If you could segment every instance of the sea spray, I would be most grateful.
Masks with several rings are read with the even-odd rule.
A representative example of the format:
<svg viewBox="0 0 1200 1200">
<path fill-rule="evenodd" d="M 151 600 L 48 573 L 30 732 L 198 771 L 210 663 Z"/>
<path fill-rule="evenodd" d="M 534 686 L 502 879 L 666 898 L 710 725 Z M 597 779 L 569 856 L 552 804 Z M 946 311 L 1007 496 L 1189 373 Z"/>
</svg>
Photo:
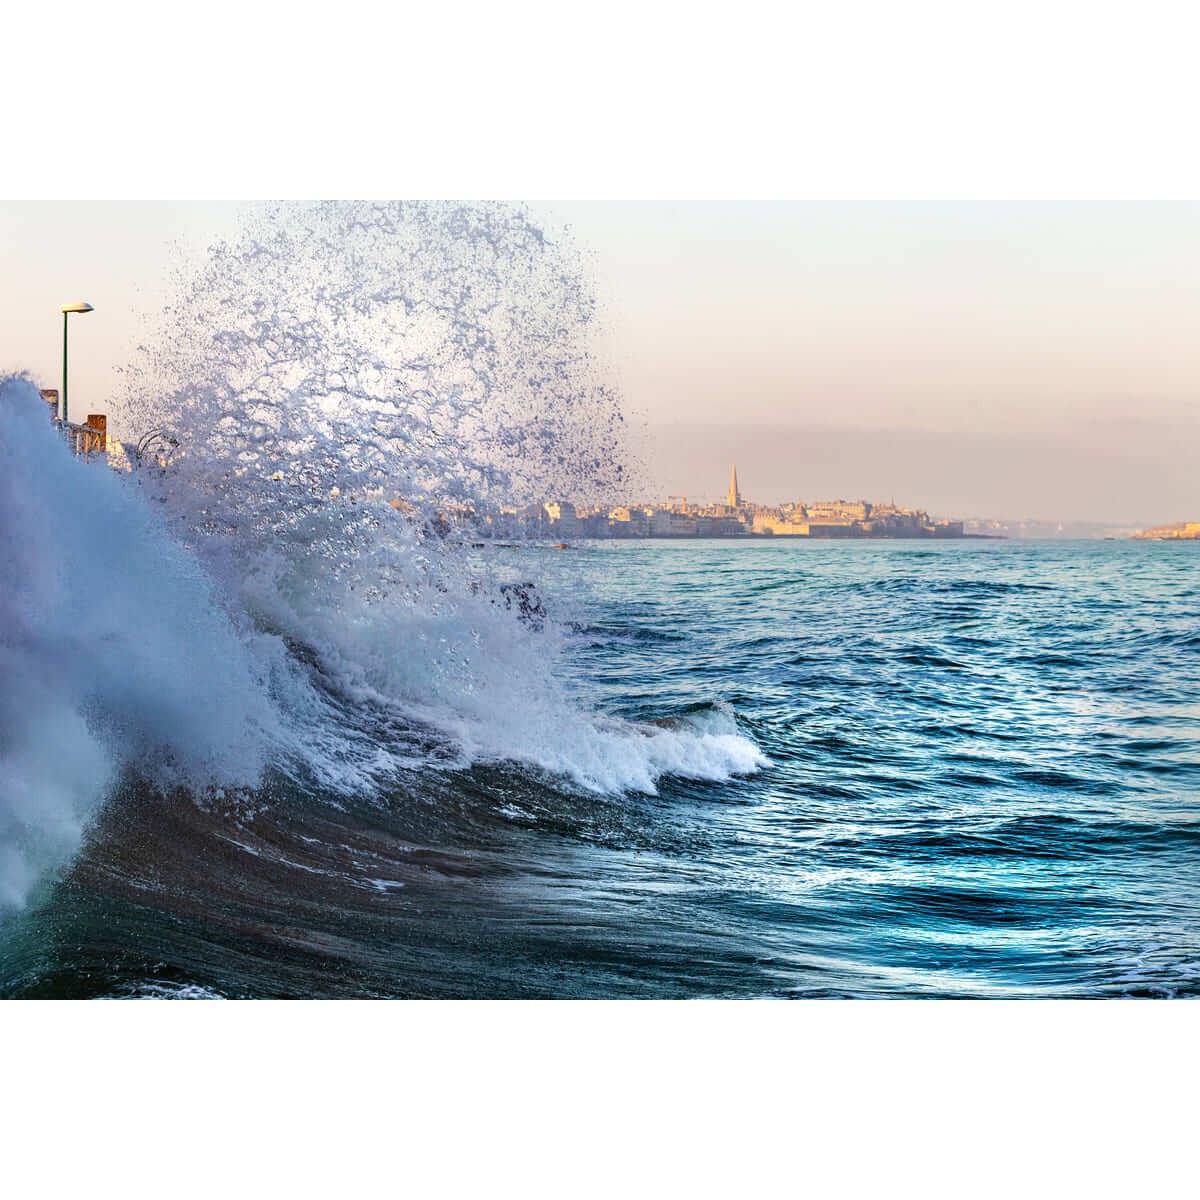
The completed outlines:
<svg viewBox="0 0 1200 1200">
<path fill-rule="evenodd" d="M 560 682 L 557 667 L 565 633 L 554 619 L 528 621 L 510 588 L 536 586 L 523 555 L 490 555 L 471 548 L 501 507 L 552 496 L 614 495 L 623 470 L 621 407 L 598 379 L 586 345 L 593 304 L 570 257 L 513 209 L 339 204 L 276 210 L 254 219 L 238 242 L 216 248 L 197 275 L 183 280 L 163 330 L 129 372 L 113 423 L 124 438 L 163 431 L 128 475 L 71 459 L 28 379 L 5 381 L 0 524 L 5 578 L 0 605 L 0 901 L 14 908 L 71 856 L 91 818 L 120 779 L 133 776 L 161 792 L 179 785 L 191 796 L 259 785 L 265 771 L 334 804 L 396 802 L 430 770 L 501 760 L 526 764 L 586 792 L 654 791 L 663 773 L 719 779 L 758 768 L 763 758 L 725 713 L 710 728 L 693 722 L 637 724 L 595 713 Z"/>
<path fill-rule="evenodd" d="M 45 406 L 28 378 L 8 377 L 0 382 L 0 681 L 0 908 L 19 907 L 42 877 L 58 868 L 76 850 L 89 819 L 123 772 L 132 771 L 162 787 L 183 785 L 194 791 L 256 784 L 279 730 L 263 667 L 266 657 L 252 655 L 195 559 L 173 542 L 145 501 L 114 473 L 72 458 L 46 418 Z"/>
<path fill-rule="evenodd" d="M 178 446 L 169 468 L 138 472 L 176 532 L 263 630 L 283 637 L 311 667 L 321 698 L 294 695 L 291 706 L 308 708 L 304 771 L 343 791 L 361 791 L 420 760 L 465 763 L 481 758 L 523 760 L 597 790 L 652 789 L 663 771 L 722 776 L 759 765 L 757 751 L 733 730 L 688 732 L 598 719 L 569 700 L 553 673 L 561 639 L 553 621 L 531 630 L 499 589 L 529 582 L 518 569 L 472 553 L 469 545 L 503 507 L 559 496 L 580 500 L 617 495 L 626 460 L 620 404 L 601 379 L 588 348 L 594 304 L 572 252 L 512 207 L 406 203 L 330 203 L 265 209 L 234 242 L 217 246 L 199 272 L 182 277 L 161 334 L 128 373 L 118 419 L 127 431 L 167 428 Z"/>
<path fill-rule="evenodd" d="M 283 205 L 250 216 L 240 238 L 214 247 L 205 265 L 178 278 L 178 292 L 127 378 L 115 416 L 128 434 L 159 426 L 172 430 L 183 450 L 169 477 L 168 504 L 193 528 L 201 515 L 209 532 L 234 523 L 240 545 L 253 550 L 252 530 L 271 542 L 294 537 L 311 513 L 333 498 L 398 500 L 421 521 L 450 510 L 486 517 L 500 505 L 538 503 L 548 498 L 612 499 L 622 487 L 627 456 L 619 398 L 603 383 L 589 347 L 595 305 L 570 247 L 548 237 L 519 210 L 503 205 L 463 206 L 410 203 Z"/>
</svg>

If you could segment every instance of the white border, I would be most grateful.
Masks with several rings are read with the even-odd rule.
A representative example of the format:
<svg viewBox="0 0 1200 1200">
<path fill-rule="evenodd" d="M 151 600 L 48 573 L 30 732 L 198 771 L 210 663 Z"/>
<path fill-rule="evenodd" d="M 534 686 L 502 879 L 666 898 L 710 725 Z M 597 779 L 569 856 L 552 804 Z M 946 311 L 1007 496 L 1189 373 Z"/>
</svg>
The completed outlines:
<svg viewBox="0 0 1200 1200">
<path fill-rule="evenodd" d="M 13 195 L 76 197 L 456 196 L 506 198 L 1037 198 L 1183 198 L 1197 195 L 1195 6 L 1154 0 L 1138 4 L 1053 0 L 766 3 L 760 0 L 708 8 L 675 2 L 533 3 L 386 6 L 364 0 L 344 0 L 334 8 L 215 0 L 200 9 L 127 1 L 62 0 L 52 6 L 22 5 L 6 15 L 6 157 Z"/>
<path fill-rule="evenodd" d="M 64 2 L 5 15 L 6 195 L 77 197 L 438 195 L 667 198 L 1180 198 L 1197 196 L 1195 40 L 1190 5 L 931 3 L 773 6 L 470 4 L 421 11 L 346 0 L 333 8 L 218 2 L 199 7 Z M 715 1005 L 4 1005 L 6 1177 L 13 1194 L 355 1195 L 416 1190 L 442 1195 L 744 1195 L 1098 1196 L 1172 1191 L 1190 1142 L 1197 1043 L 1190 1005 L 891 1004 Z"/>
<path fill-rule="evenodd" d="M 563 1196 L 758 1196 L 765 1195 L 962 1197 L 1160 1195 L 1190 1177 L 1194 1114 L 1189 1099 L 1199 1060 L 1191 1005 L 1076 1002 L 813 1002 L 797 1004 L 699 1003 L 319 1003 L 8 1005 L 3 1010 L 6 1032 L 6 1179 L 16 1195 L 142 1194 L 307 1196 L 393 1194 Z"/>
</svg>

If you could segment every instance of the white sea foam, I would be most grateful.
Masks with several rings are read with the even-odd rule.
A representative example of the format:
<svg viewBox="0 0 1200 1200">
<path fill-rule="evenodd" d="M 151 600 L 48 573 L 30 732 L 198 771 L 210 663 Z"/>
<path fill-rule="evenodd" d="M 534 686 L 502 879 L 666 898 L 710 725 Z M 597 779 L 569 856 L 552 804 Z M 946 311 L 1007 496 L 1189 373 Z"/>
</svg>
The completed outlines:
<svg viewBox="0 0 1200 1200">
<path fill-rule="evenodd" d="M 227 998 L 219 992 L 196 984 L 168 984 L 153 982 L 146 982 L 116 996 L 104 997 L 108 999 L 163 1000 L 223 1000 Z"/>
</svg>

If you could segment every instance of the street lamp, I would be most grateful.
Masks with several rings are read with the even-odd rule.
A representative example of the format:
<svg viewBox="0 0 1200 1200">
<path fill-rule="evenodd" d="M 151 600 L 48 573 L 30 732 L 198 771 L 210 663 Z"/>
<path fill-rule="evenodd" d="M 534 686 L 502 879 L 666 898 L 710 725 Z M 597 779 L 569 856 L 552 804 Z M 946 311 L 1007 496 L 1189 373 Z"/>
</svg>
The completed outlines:
<svg viewBox="0 0 1200 1200">
<path fill-rule="evenodd" d="M 62 306 L 61 310 L 64 319 L 63 328 L 62 422 L 64 427 L 68 425 L 68 400 L 67 396 L 68 376 L 67 364 L 68 360 L 67 340 L 68 336 L 68 319 L 70 314 L 75 313 L 80 314 L 93 311 L 93 306 L 84 302 L 77 302 L 72 304 Z"/>
</svg>

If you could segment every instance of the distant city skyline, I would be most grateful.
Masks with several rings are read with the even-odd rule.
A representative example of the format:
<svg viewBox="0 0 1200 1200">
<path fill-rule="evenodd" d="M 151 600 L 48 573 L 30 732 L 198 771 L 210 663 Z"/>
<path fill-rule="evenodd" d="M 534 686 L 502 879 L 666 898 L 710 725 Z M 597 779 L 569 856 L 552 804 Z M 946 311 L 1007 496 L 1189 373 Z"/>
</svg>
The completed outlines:
<svg viewBox="0 0 1200 1200">
<path fill-rule="evenodd" d="M 739 430 L 736 442 L 727 426 L 682 424 L 646 429 L 644 435 L 657 468 L 655 495 L 687 495 L 698 502 L 718 500 L 731 449 L 738 451 L 739 486 L 746 497 L 760 504 L 782 504 L 801 498 L 878 499 L 895 496 L 941 517 L 1082 522 L 1133 528 L 1188 518 L 1200 509 L 1193 463 L 1200 460 L 1200 431 L 1195 424 L 1128 421 L 1125 425 L 1081 431 L 1075 436 L 1027 434 L 951 433 L 916 430 L 852 430 L 833 426 L 802 429 L 756 425 Z M 1061 487 L 1064 475 L 1075 481 L 1069 493 Z"/>
<path fill-rule="evenodd" d="M 530 211 L 554 237 L 567 225 L 598 295 L 597 359 L 625 400 L 635 453 L 652 492 L 721 496 L 730 458 L 737 457 L 744 485 L 764 504 L 807 495 L 900 495 L 933 513 L 1155 524 L 1196 517 L 1200 507 L 1193 465 L 1200 455 L 1200 358 L 1192 349 L 1200 304 L 1200 206 L 1195 203 L 802 203 L 530 202 Z M 45 202 L 0 202 L 0 248 L 8 269 L 0 309 L 7 335 L 0 369 L 29 369 L 41 386 L 58 386 L 60 304 L 82 298 L 97 309 L 72 327 L 72 408 L 103 410 L 142 335 L 136 313 L 161 310 L 171 263 L 237 231 L 240 206 L 231 203 Z"/>
<path fill-rule="evenodd" d="M 744 519 L 753 524 L 753 532 L 798 532 L 770 527 L 776 519 L 785 526 L 797 521 L 824 520 L 835 507 L 846 510 L 840 516 L 868 517 L 914 517 L 920 523 L 961 525 L 969 535 L 1088 538 L 1110 535 L 1127 536 L 1151 528 L 1148 523 L 1101 520 L 1094 518 L 1047 518 L 1030 515 L 974 514 L 965 516 L 948 512 L 932 512 L 904 502 L 904 497 L 869 489 L 855 493 L 841 489 L 802 493 L 794 490 L 767 500 L 742 493 L 736 461 L 730 464 L 730 482 L 723 497 L 706 491 L 674 492 L 660 491 L 651 495 L 624 498 L 619 504 L 579 505 L 579 514 L 604 513 L 628 521 L 630 513 L 639 508 L 648 515 L 655 510 L 723 518 L 740 510 Z M 562 501 L 542 505 L 553 519 Z M 1178 522 L 1179 527 L 1200 528 L 1197 523 Z M 803 515 L 791 510 L 806 509 Z M 850 509 L 866 509 L 852 514 Z"/>
</svg>

